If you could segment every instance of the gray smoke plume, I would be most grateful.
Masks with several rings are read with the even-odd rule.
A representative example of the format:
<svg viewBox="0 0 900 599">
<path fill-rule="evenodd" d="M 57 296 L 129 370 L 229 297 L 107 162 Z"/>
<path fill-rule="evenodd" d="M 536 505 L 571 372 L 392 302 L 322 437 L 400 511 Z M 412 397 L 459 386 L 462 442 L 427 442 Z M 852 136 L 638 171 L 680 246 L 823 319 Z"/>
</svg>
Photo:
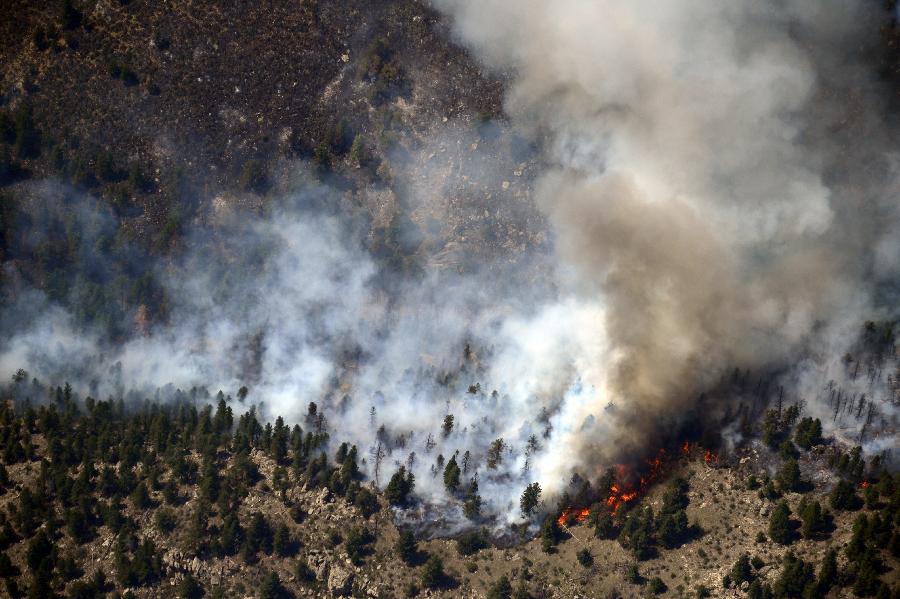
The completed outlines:
<svg viewBox="0 0 900 599">
<path fill-rule="evenodd" d="M 643 445 L 704 389 L 714 385 L 729 368 L 761 369 L 786 366 L 812 348 L 833 349 L 851 342 L 864 318 L 896 316 L 900 237 L 896 150 L 872 64 L 881 14 L 876 3 L 788 1 L 774 2 L 531 0 L 437 0 L 436 4 L 453 17 L 459 37 L 490 67 L 511 74 L 513 81 L 505 106 L 515 123 L 546 135 L 552 167 L 538 183 L 537 200 L 551 219 L 560 259 L 577 269 L 573 294 L 596 304 L 603 317 L 583 324 L 608 350 L 591 386 L 599 392 L 579 407 L 580 416 L 597 415 L 608 400 L 621 407 L 603 434 L 575 434 L 571 440 L 588 464 Z"/>
</svg>

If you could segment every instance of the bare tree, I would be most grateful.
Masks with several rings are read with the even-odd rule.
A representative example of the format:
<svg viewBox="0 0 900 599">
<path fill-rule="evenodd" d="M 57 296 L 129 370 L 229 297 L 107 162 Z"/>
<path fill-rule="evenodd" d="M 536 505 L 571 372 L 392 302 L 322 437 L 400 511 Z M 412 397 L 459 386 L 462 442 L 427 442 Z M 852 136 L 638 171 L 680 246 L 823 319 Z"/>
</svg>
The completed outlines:
<svg viewBox="0 0 900 599">
<path fill-rule="evenodd" d="M 374 463 L 374 477 L 376 486 L 379 486 L 380 472 L 381 465 L 386 455 L 381 441 L 379 439 L 375 446 L 371 447 L 370 454 Z"/>
</svg>

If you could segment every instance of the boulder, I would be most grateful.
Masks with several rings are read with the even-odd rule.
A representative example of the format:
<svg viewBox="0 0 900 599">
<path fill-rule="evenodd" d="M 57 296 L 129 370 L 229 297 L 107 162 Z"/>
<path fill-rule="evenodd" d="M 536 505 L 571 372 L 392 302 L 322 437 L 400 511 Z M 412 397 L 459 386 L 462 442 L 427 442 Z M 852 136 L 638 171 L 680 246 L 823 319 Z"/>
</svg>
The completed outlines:
<svg viewBox="0 0 900 599">
<path fill-rule="evenodd" d="M 354 576 L 353 571 L 341 564 L 336 563 L 331 567 L 328 579 L 328 588 L 333 597 L 339 597 L 349 596 L 352 589 L 352 585 Z"/>
</svg>

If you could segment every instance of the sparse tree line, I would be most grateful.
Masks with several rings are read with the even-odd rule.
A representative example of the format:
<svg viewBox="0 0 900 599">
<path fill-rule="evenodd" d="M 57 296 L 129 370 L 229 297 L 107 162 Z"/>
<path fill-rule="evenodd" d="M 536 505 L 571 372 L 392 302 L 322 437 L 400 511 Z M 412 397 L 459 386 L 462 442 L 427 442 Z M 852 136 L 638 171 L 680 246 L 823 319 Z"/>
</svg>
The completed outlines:
<svg viewBox="0 0 900 599">
<path fill-rule="evenodd" d="M 0 516 L 0 573 L 9 597 L 105 597 L 111 590 L 157 584 L 163 573 L 160 551 L 132 514 L 152 512 L 153 527 L 166 537 L 179 532 L 179 546 L 188 554 L 205 560 L 233 555 L 252 565 L 264 554 L 293 559 L 302 545 L 287 524 L 258 511 L 239 518 L 240 509 L 251 488 L 269 488 L 288 508 L 295 523 L 307 517 L 301 506 L 287 499 L 290 486 L 325 487 L 356 507 L 366 520 L 381 509 L 377 494 L 363 484 L 357 463 L 357 448 L 342 442 L 331 461 L 326 453 L 328 432 L 286 426 L 280 417 L 273 423 L 261 424 L 252 406 L 235 421 L 230 398 L 221 393 L 212 399 L 199 389 L 165 404 L 149 402 L 130 406 L 122 400 L 79 400 L 69 385 L 48 389 L 19 370 L 12 385 L 15 396 L 41 398 L 41 402 L 7 397 L 0 405 L 0 492 L 17 492 L 17 497 Z M 95 540 L 103 528 L 114 536 L 114 568 L 113 572 L 96 572 L 86 579 L 78 563 L 56 549 L 66 536 L 76 547 Z M 370 527 L 355 527 L 337 540 L 353 561 L 362 562 L 375 538 Z M 38 466 L 31 484 L 14 486 L 7 469 L 26 462 Z M 28 556 L 25 572 L 13 564 L 6 551 L 16 543 L 26 543 Z M 271 476 L 264 479 L 251 453 L 261 452 L 276 464 Z M 277 594 L 286 592 L 281 583 L 269 576 L 264 587 Z M 183 596 L 199 596 L 200 583 L 191 577 Z M 297 566 L 299 579 L 313 584 L 301 559 Z M 246 398 L 246 389 L 239 390 L 238 404 Z"/>
</svg>

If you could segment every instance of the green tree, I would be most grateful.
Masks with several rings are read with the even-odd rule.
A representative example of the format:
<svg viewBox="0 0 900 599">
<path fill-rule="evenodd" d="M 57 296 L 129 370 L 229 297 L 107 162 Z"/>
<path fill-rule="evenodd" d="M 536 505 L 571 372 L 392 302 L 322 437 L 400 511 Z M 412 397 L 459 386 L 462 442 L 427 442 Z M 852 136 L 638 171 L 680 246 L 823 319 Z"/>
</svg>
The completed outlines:
<svg viewBox="0 0 900 599">
<path fill-rule="evenodd" d="M 275 531 L 272 544 L 273 552 L 280 557 L 288 557 L 293 553 L 294 543 L 290 531 L 284 523 L 278 525 Z"/>
<path fill-rule="evenodd" d="M 456 492 L 460 484 L 460 479 L 461 471 L 456 460 L 456 454 L 448 461 L 444 470 L 443 477 L 444 484 L 447 491 L 452 494 Z"/>
<path fill-rule="evenodd" d="M 801 534 L 804 538 L 809 539 L 815 538 L 825 529 L 826 521 L 819 502 L 815 500 L 809 500 L 805 497 L 801 501 L 798 510 L 801 521 Z"/>
<path fill-rule="evenodd" d="M 798 491 L 801 487 L 801 476 L 798 462 L 794 457 L 786 460 L 778 472 L 776 476 L 779 486 L 782 491 Z"/>
<path fill-rule="evenodd" d="M 178 585 L 178 591 L 177 591 L 179 599 L 199 599 L 204 596 L 205 593 L 203 588 L 189 572 Z"/>
<path fill-rule="evenodd" d="M 415 485 L 415 479 L 412 472 L 407 472 L 405 466 L 400 466 L 397 471 L 393 474 L 384 492 L 385 497 L 390 504 L 394 506 L 404 506 L 408 504 L 410 494 L 413 490 Z"/>
<path fill-rule="evenodd" d="M 263 576 L 258 595 L 259 599 L 288 599 L 290 595 L 287 590 L 282 584 L 278 575 L 274 572 L 268 572 Z"/>
<path fill-rule="evenodd" d="M 443 585 L 446 576 L 443 569 L 443 563 L 439 556 L 432 554 L 423 566 L 421 578 L 422 585 L 426 588 L 431 589 L 436 589 Z"/>
<path fill-rule="evenodd" d="M 394 545 L 394 550 L 396 554 L 402 561 L 408 565 L 412 565 L 416 558 L 418 553 L 417 544 L 413 532 L 409 530 L 400 531 L 399 537 Z"/>
<path fill-rule="evenodd" d="M 602 539 L 611 539 L 616 537 L 617 533 L 610 509 L 605 503 L 595 503 L 591 508 L 589 514 L 589 522 L 593 528 L 595 536 Z"/>
<path fill-rule="evenodd" d="M 477 478 L 473 477 L 470 481 L 466 494 L 463 508 L 463 512 L 466 518 L 473 520 L 477 519 L 480 516 L 482 503 L 482 499 L 478 492 L 478 487 Z"/>
<path fill-rule="evenodd" d="M 818 445 L 822 443 L 822 427 L 821 422 L 818 418 L 814 420 L 809 417 L 804 417 L 798 424 L 795 433 L 794 439 L 796 444 L 803 449 L 808 450 L 814 445 Z"/>
<path fill-rule="evenodd" d="M 845 480 L 840 480 L 829 495 L 829 502 L 832 508 L 836 510 L 850 510 L 857 509 L 859 505 L 859 500 L 856 494 L 854 485 L 850 482 Z"/>
<path fill-rule="evenodd" d="M 538 482 L 533 482 L 526 487 L 520 499 L 520 507 L 523 517 L 528 518 L 532 515 L 539 503 L 541 494 L 541 488 Z"/>
<path fill-rule="evenodd" d="M 768 535 L 771 540 L 777 543 L 785 545 L 789 544 L 792 540 L 792 532 L 790 516 L 791 512 L 787 502 L 782 500 L 776 506 L 771 515 L 768 530 Z"/>
<path fill-rule="evenodd" d="M 733 582 L 739 586 L 742 582 L 751 582 L 753 578 L 753 574 L 749 556 L 747 553 L 743 553 L 731 568 L 730 577 Z"/>
<path fill-rule="evenodd" d="M 502 576 L 497 582 L 492 585 L 487 594 L 487 599 L 512 599 L 512 595 L 513 591 L 512 586 L 509 580 L 506 576 Z"/>
<path fill-rule="evenodd" d="M 135 508 L 141 510 L 145 510 L 153 506 L 153 502 L 148 491 L 146 484 L 142 481 L 136 485 L 130 496 L 129 496 Z"/>
<path fill-rule="evenodd" d="M 555 546 L 561 538 L 562 534 L 557 519 L 550 515 L 544 518 L 540 534 L 541 538 L 542 548 L 545 553 L 551 553 L 555 550 Z"/>
<path fill-rule="evenodd" d="M 499 465 L 502 462 L 503 452 L 505 445 L 503 438 L 499 438 L 490 443 L 490 445 L 487 454 L 486 464 L 489 469 L 497 469 Z"/>
<path fill-rule="evenodd" d="M 815 578 L 813 566 L 796 557 L 792 552 L 788 552 L 784 559 L 782 572 L 774 584 L 773 591 L 776 597 L 802 599 L 806 594 L 810 594 L 814 591 Z"/>
</svg>

